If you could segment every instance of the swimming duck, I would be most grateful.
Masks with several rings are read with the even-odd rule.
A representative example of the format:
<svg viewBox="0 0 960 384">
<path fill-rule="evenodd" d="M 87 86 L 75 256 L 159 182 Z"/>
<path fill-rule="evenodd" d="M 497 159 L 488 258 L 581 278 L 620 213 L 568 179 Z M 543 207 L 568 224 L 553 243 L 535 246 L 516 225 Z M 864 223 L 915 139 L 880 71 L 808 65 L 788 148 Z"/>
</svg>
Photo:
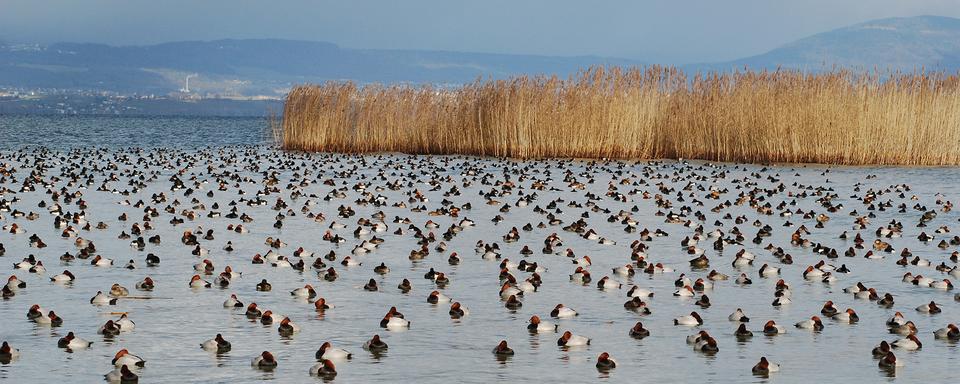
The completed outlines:
<svg viewBox="0 0 960 384">
<path fill-rule="evenodd" d="M 932 314 L 936 314 L 941 312 L 941 310 L 937 304 L 935 302 L 931 301 L 930 303 L 922 305 L 916 308 L 917 312 Z"/>
<path fill-rule="evenodd" d="M 189 284 L 189 287 L 194 288 L 209 288 L 212 286 L 211 283 L 203 280 L 201 278 L 199 275 L 193 275 Z"/>
<path fill-rule="evenodd" d="M 291 291 L 291 295 L 297 297 L 302 298 L 306 298 L 311 299 L 317 296 L 317 294 L 315 290 L 310 284 L 306 284 L 304 287 L 295 289 Z"/>
<path fill-rule="evenodd" d="M 300 332 L 300 327 L 291 321 L 288 317 L 284 317 L 280 322 L 280 324 L 278 327 L 278 331 L 281 336 L 291 336 L 296 333 Z"/>
<path fill-rule="evenodd" d="M 834 306 L 832 301 L 827 301 L 823 306 L 821 310 L 821 314 L 825 316 L 831 317 L 835 315 L 839 312 Z"/>
<path fill-rule="evenodd" d="M 463 317 L 469 314 L 469 310 L 465 307 L 464 307 L 458 302 L 453 302 L 448 312 L 452 319 L 458 319 Z"/>
<path fill-rule="evenodd" d="M 252 360 L 252 366 L 262 369 L 272 369 L 278 367 L 278 362 L 271 353 L 267 351 L 263 351 L 262 353 Z"/>
<path fill-rule="evenodd" d="M 799 322 L 795 324 L 796 328 L 805 329 L 810 329 L 816 331 L 820 331 L 824 328 L 823 324 L 821 320 L 818 316 L 812 316 L 810 319 Z"/>
<path fill-rule="evenodd" d="M 397 330 L 408 329 L 410 326 L 410 321 L 399 317 L 388 314 L 388 315 L 383 318 L 380 323 L 380 326 L 389 330 Z"/>
<path fill-rule="evenodd" d="M 551 311 L 550 316 L 556 318 L 570 318 L 580 315 L 576 311 L 570 308 L 566 307 L 562 304 L 557 304 L 553 310 Z"/>
<path fill-rule="evenodd" d="M 433 304 L 442 304 L 447 303 L 452 301 L 452 299 L 441 293 L 435 290 L 430 293 L 427 299 L 427 302 Z"/>
<path fill-rule="evenodd" d="M 555 324 L 548 322 L 542 321 L 539 316 L 534 315 L 530 319 L 527 329 L 532 332 L 556 332 L 559 326 Z"/>
<path fill-rule="evenodd" d="M 64 337 L 58 340 L 58 347 L 70 349 L 74 350 L 79 349 L 84 349 L 88 347 L 94 343 L 87 341 L 75 336 L 73 332 L 70 332 Z"/>
<path fill-rule="evenodd" d="M 741 308 L 737 308 L 732 314 L 728 316 L 728 320 L 730 321 L 739 322 L 748 322 L 751 320 L 745 314 L 742 310 Z"/>
<path fill-rule="evenodd" d="M 113 284 L 110 291 L 110 295 L 116 297 L 121 297 L 128 296 L 130 291 L 126 288 L 118 284 Z"/>
<path fill-rule="evenodd" d="M 674 319 L 674 325 L 694 326 L 698 326 L 703 324 L 703 320 L 697 312 L 692 312 L 688 315 L 679 317 Z"/>
<path fill-rule="evenodd" d="M 314 356 L 319 360 L 339 360 L 352 359 L 352 353 L 340 348 L 334 348 L 330 342 L 324 342 L 318 350 Z"/>
<path fill-rule="evenodd" d="M 333 362 L 329 360 L 324 360 L 316 364 L 311 367 L 309 371 L 312 376 L 317 376 L 323 378 L 327 380 L 332 380 L 337 374 L 335 366 Z"/>
<path fill-rule="evenodd" d="M 617 364 L 616 364 L 615 360 L 612 359 L 607 352 L 602 352 L 598 357 L 596 364 L 596 368 L 600 370 L 607 370 L 615 368 Z"/>
<path fill-rule="evenodd" d="M 848 308 L 844 311 L 836 314 L 831 317 L 835 320 L 846 323 L 854 323 L 859 321 L 859 318 L 856 312 L 852 308 Z"/>
<path fill-rule="evenodd" d="M 739 339 L 745 339 L 749 338 L 753 336 L 753 332 L 748 330 L 745 325 L 747 324 L 741 323 L 740 324 L 736 330 L 735 329 L 734 335 Z"/>
<path fill-rule="evenodd" d="M 644 328 L 642 323 L 638 321 L 631 329 L 629 333 L 630 336 L 637 339 L 641 339 L 650 335 L 649 329 Z"/>
<path fill-rule="evenodd" d="M 228 352 L 232 349 L 231 343 L 227 341 L 223 338 L 221 334 L 217 334 L 213 339 L 208 340 L 201 344 L 201 348 L 209 352 L 224 353 Z"/>
<path fill-rule="evenodd" d="M 258 291 L 267 292 L 272 290 L 272 286 L 266 279 L 262 279 L 256 286 L 256 290 Z"/>
<path fill-rule="evenodd" d="M 112 362 L 116 367 L 129 366 L 144 367 L 146 361 L 138 356 L 129 353 L 128 349 L 122 349 L 116 353 L 112 361 Z"/>
<path fill-rule="evenodd" d="M 52 276 L 49 281 L 58 282 L 68 282 L 73 281 L 77 279 L 77 277 L 75 276 L 67 270 L 64 270 L 62 274 Z"/>
<path fill-rule="evenodd" d="M 135 284 L 135 288 L 142 291 L 151 291 L 154 289 L 155 285 L 154 281 L 149 277 L 150 276 L 146 277 L 141 281 Z"/>
<path fill-rule="evenodd" d="M 878 365 L 882 368 L 894 368 L 903 366 L 903 362 L 896 358 L 896 357 L 892 351 L 891 352 L 887 352 L 885 356 L 879 361 Z"/>
<path fill-rule="evenodd" d="M 91 304 L 100 306 L 103 305 L 116 305 L 118 298 L 111 298 L 106 295 L 101 291 L 98 291 L 96 295 L 89 300 Z"/>
<path fill-rule="evenodd" d="M 899 339 L 891 343 L 891 347 L 901 349 L 912 351 L 922 348 L 922 344 L 916 336 L 911 334 L 905 337 L 906 338 Z"/>
<path fill-rule="evenodd" d="M 382 352 L 388 350 L 388 345 L 380 339 L 380 335 L 374 335 L 370 340 L 366 341 L 363 345 L 363 349 L 373 352 Z"/>
<path fill-rule="evenodd" d="M 786 329 L 782 327 L 777 324 L 773 320 L 769 320 L 764 326 L 763 331 L 765 335 L 769 336 L 781 334 L 786 333 Z"/>
<path fill-rule="evenodd" d="M 581 336 L 572 334 L 570 331 L 565 331 L 562 335 L 557 342 L 558 346 L 564 346 L 568 347 L 590 345 L 591 339 Z"/>
<path fill-rule="evenodd" d="M 765 375 L 773 372 L 777 372 L 780 370 L 780 366 L 778 364 L 770 363 L 765 357 L 761 357 L 760 361 L 752 368 L 752 372 L 755 374 Z"/>
<path fill-rule="evenodd" d="M 15 360 L 19 359 L 20 353 L 18 349 L 12 348 L 7 341 L 3 341 L 0 347 L 0 364 L 8 364 Z"/>
<path fill-rule="evenodd" d="M 105 375 L 105 379 L 110 383 L 131 384 L 138 383 L 139 377 L 135 373 L 131 371 L 129 367 L 125 365 L 121 365 Z"/>
<path fill-rule="evenodd" d="M 502 339 L 498 344 L 493 350 L 493 354 L 500 357 L 513 356 L 515 352 L 508 346 L 506 341 Z"/>
<path fill-rule="evenodd" d="M 954 324 L 948 324 L 947 327 L 942 328 L 935 331 L 934 334 L 936 339 L 960 340 L 960 329 Z"/>
</svg>

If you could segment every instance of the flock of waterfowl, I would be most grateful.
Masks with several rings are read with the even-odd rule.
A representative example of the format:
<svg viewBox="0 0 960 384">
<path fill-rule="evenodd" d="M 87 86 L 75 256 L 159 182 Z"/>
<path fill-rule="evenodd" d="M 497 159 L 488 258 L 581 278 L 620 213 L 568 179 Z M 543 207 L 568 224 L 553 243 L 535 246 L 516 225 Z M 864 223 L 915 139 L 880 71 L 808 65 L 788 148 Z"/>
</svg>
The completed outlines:
<svg viewBox="0 0 960 384">
<path fill-rule="evenodd" d="M 590 361 L 605 377 L 636 362 L 623 349 L 650 350 L 686 343 L 692 355 L 715 356 L 729 347 L 752 361 L 738 368 L 763 377 L 798 367 L 803 356 L 751 352 L 751 339 L 761 335 L 775 348 L 780 338 L 838 327 L 837 334 L 856 332 L 850 325 L 891 334 L 873 341 L 874 348 L 843 359 L 867 360 L 894 374 L 908 353 L 933 361 L 944 356 L 923 356 L 923 345 L 960 341 L 960 330 L 947 318 L 960 297 L 949 292 L 959 275 L 960 237 L 951 232 L 956 221 L 948 195 L 915 192 L 909 180 L 878 186 L 876 176 L 861 170 L 833 180 L 829 169 L 805 170 L 805 179 L 791 166 L 766 167 L 695 162 L 519 161 L 450 156 L 358 155 L 288 153 L 257 147 L 228 147 L 197 150 L 145 149 L 20 150 L 0 152 L 0 251 L 10 267 L 0 305 L 5 324 L 34 322 L 33 331 L 16 334 L 4 325 L 0 364 L 50 359 L 53 347 L 77 354 L 99 349 L 108 356 L 98 365 L 109 382 L 133 383 L 150 377 L 152 365 L 175 369 L 162 350 L 186 345 L 217 357 L 198 364 L 216 370 L 221 358 L 248 358 L 254 370 L 295 370 L 330 381 L 361 358 L 390 360 L 398 349 L 401 355 L 442 358 L 443 348 L 424 352 L 422 331 L 439 341 L 460 338 L 458 327 L 475 326 L 490 337 L 470 340 L 468 349 L 481 349 L 505 366 L 539 350 L 540 341 L 557 345 L 558 353 Z M 285 356 L 292 342 L 316 345 L 311 365 Z M 210 334 L 188 339 L 174 329 L 201 327 Z M 814 338 L 795 340 L 817 350 L 832 342 Z M 149 339 L 154 348 L 133 349 L 138 338 Z M 343 326 L 329 326 L 331 316 L 342 311 Z M 797 314 L 790 308 L 819 307 L 819 311 Z M 273 332 L 277 339 L 245 338 Z M 534 364 L 548 371 L 554 360 Z M 687 337 L 664 338 L 681 330 Z M 529 336 L 517 339 L 516 328 Z M 238 350 L 257 351 L 237 357 Z"/>
</svg>

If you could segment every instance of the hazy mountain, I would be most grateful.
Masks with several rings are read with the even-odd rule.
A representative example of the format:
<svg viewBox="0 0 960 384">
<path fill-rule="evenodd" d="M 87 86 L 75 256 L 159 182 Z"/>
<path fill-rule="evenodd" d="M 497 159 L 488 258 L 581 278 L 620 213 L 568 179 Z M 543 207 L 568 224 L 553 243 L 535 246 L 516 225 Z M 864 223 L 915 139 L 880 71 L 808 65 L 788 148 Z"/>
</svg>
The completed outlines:
<svg viewBox="0 0 960 384">
<path fill-rule="evenodd" d="M 555 73 L 567 75 L 587 66 L 599 64 L 638 65 L 638 61 L 592 57 L 562 57 L 405 50 L 366 50 L 342 48 L 330 43 L 265 39 L 261 40 L 223 40 L 207 42 L 178 42 L 147 46 L 131 46 L 119 47 L 94 44 L 60 43 L 45 47 L 9 46 L 0 50 L 0 86 L 107 89 L 111 90 L 165 93 L 183 88 L 186 76 L 195 73 L 200 75 L 191 79 L 191 89 L 195 91 L 240 94 L 282 94 L 291 84 L 347 79 L 363 82 L 463 83 L 474 80 L 479 76 L 499 78 L 517 74 Z"/>
<path fill-rule="evenodd" d="M 812 70 L 830 69 L 834 66 L 869 70 L 878 69 L 882 70 L 895 69 L 910 71 L 924 69 L 954 72 L 960 69 L 960 19 L 934 16 L 920 16 L 905 18 L 890 18 L 871 21 L 818 34 L 789 43 L 763 54 L 726 63 L 703 65 L 708 68 L 728 68 L 732 66 L 746 66 L 752 68 L 774 68 L 779 67 Z"/>
<path fill-rule="evenodd" d="M 565 76 L 585 67 L 598 64 L 641 65 L 639 61 L 594 57 L 559 57 L 432 51 L 348 49 L 330 43 L 265 39 L 261 40 L 224 40 L 205 42 L 177 42 L 146 46 L 111 46 L 95 44 L 63 43 L 46 46 L 0 45 L 0 87 L 81 89 L 163 94 L 183 89 L 187 75 L 197 74 L 190 81 L 190 90 L 201 94 L 212 93 L 231 96 L 248 95 L 282 95 L 294 84 L 348 79 L 360 82 L 395 83 L 399 82 L 453 84 L 471 81 L 480 76 L 498 78 L 519 74 L 551 73 Z M 922 68 L 955 71 L 960 69 L 960 19 L 922 16 L 876 20 L 815 35 L 787 44 L 763 54 L 730 62 L 683 66 L 687 69 L 729 69 L 734 67 L 767 68 L 783 67 L 810 70 L 828 69 L 834 66 L 912 70 Z"/>
</svg>

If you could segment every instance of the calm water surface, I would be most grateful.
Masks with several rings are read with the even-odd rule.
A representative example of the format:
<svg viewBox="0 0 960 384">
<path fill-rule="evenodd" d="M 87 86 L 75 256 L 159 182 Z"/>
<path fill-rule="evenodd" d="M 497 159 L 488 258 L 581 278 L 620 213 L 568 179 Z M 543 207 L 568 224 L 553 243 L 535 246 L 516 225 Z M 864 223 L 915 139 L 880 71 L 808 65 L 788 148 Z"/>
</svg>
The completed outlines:
<svg viewBox="0 0 960 384">
<path fill-rule="evenodd" d="M 911 209 L 916 205 L 938 210 L 936 193 L 957 202 L 960 172 L 953 168 L 858 168 L 777 166 L 727 165 L 725 179 L 707 179 L 714 170 L 705 164 L 649 163 L 505 162 L 487 159 L 393 155 L 358 157 L 295 154 L 288 158 L 264 146 L 246 146 L 266 143 L 266 124 L 261 120 L 225 119 L 0 117 L 4 141 L 1 161 L 22 169 L 1 183 L 13 209 L 41 214 L 35 221 L 2 212 L 2 224 L 19 223 L 25 234 L 0 233 L 6 252 L 0 262 L 29 285 L 11 299 L 0 301 L 0 337 L 21 350 L 20 360 L 0 367 L 0 382 L 99 382 L 112 368 L 111 357 L 123 347 L 149 361 L 140 372 L 142 382 L 317 382 L 307 372 L 324 340 L 355 353 L 351 361 L 338 363 L 339 382 L 631 381 L 660 382 L 947 382 L 960 361 L 956 343 L 933 339 L 932 331 L 960 319 L 954 293 L 916 287 L 899 281 L 906 270 L 940 279 L 949 277 L 930 267 L 901 267 L 894 264 L 902 247 L 939 265 L 958 247 L 936 248 L 938 240 L 921 244 L 916 236 L 944 225 L 956 230 L 958 214 L 943 211 L 925 228 L 915 227 L 923 210 Z M 16 192 L 38 157 L 54 168 L 46 176 L 59 175 L 60 155 L 14 151 L 38 144 L 63 149 L 106 147 L 105 151 L 83 153 L 97 163 L 116 162 L 118 169 L 92 173 L 96 182 L 81 190 L 76 184 L 66 189 L 83 191 L 87 221 L 108 223 L 109 229 L 79 232 L 97 245 L 97 253 L 115 260 L 114 267 L 93 267 L 86 261 L 60 262 L 60 254 L 78 251 L 53 225 L 53 216 L 37 205 L 51 198 L 39 184 L 34 192 Z M 677 276 L 704 277 L 709 270 L 691 270 L 679 240 L 693 234 L 693 228 L 667 223 L 655 212 L 679 211 L 684 204 L 706 215 L 704 229 L 739 227 L 748 239 L 718 252 L 703 241 L 713 268 L 732 277 L 707 293 L 714 305 L 706 310 L 672 295 Z M 670 235 L 649 240 L 648 259 L 674 267 L 675 273 L 614 279 L 654 290 L 651 316 L 641 316 L 622 308 L 627 293 L 596 290 L 595 281 L 630 261 L 630 243 L 638 237 L 607 217 L 635 206 L 638 228 L 662 229 Z M 826 186 L 838 194 L 832 203 L 844 205 L 822 229 L 803 217 L 762 216 L 745 204 L 714 212 L 709 209 L 749 188 L 748 180 L 766 189 L 782 183 L 787 192 L 799 193 L 804 185 Z M 897 250 L 880 261 L 841 255 L 853 242 L 837 238 L 841 232 L 856 233 L 850 211 L 869 212 L 859 199 L 870 186 L 879 189 L 906 183 L 913 190 L 882 195 L 877 201 L 892 201 L 895 207 L 877 212 L 861 235 L 869 242 L 876 238 L 873 231 L 894 219 L 904 223 L 903 237 L 887 239 Z M 535 251 L 528 259 L 547 268 L 540 291 L 524 296 L 522 309 L 510 312 L 499 299 L 498 262 L 483 260 L 473 249 L 478 240 L 500 243 L 502 257 L 518 262 L 524 244 Z M 339 280 L 323 282 L 309 266 L 305 272 L 250 264 L 252 255 L 269 251 L 263 240 L 270 235 L 291 244 L 279 252 L 288 256 L 300 245 L 319 256 L 335 250 Z M 179 240 L 184 229 L 214 229 L 215 240 L 201 242 L 219 272 L 227 264 L 244 274 L 227 289 L 190 289 L 187 284 L 198 259 Z M 896 351 L 906 365 L 894 372 L 879 369 L 869 351 L 882 340 L 896 340 L 883 323 L 898 310 L 917 324 L 923 348 L 917 352 Z M 406 224 L 393 223 L 393 217 L 409 218 L 426 233 L 427 219 L 438 223 L 437 236 L 465 216 L 478 224 L 453 238 L 447 251 L 413 263 L 407 255 L 418 247 Z M 789 246 L 790 235 L 801 223 L 811 230 L 808 239 L 840 250 L 840 259 L 826 261 L 853 270 L 833 285 L 802 279 L 802 270 L 824 258 L 807 248 Z M 559 302 L 581 313 L 574 319 L 554 321 L 562 328 L 593 339 L 587 348 L 564 350 L 555 345 L 559 334 L 529 334 L 525 327 L 531 315 L 545 316 Z M 263 196 L 268 206 L 237 205 L 239 211 L 255 218 L 245 235 L 227 231 L 226 226 L 240 221 L 206 216 L 215 201 L 226 214 L 229 200 L 251 199 L 263 187 L 261 171 L 277 171 L 281 192 Z M 375 234 L 387 240 L 373 253 L 359 257 L 362 266 L 347 268 L 338 264 L 360 240 L 352 236 L 358 220 L 379 211 L 384 211 L 389 231 Z M 291 318 L 303 331 L 289 339 L 221 304 L 231 294 Z M 161 210 L 148 236 L 160 235 L 163 243 L 138 251 L 116 235 L 142 219 L 143 210 L 116 203 L 141 200 Z M 569 258 L 540 252 L 545 237 L 554 231 L 562 237 L 564 247 L 592 257 L 594 282 L 584 287 L 568 281 L 574 267 Z M 557 215 L 566 225 L 581 218 L 616 245 L 603 245 L 556 226 L 535 227 L 546 218 L 532 209 L 562 197 Z M 826 299 L 859 312 L 860 323 L 850 325 L 824 319 L 826 329 L 816 334 L 791 325 L 817 314 Z M 465 319 L 451 320 L 446 305 L 434 306 L 424 300 L 436 286 L 422 276 L 430 267 L 447 273 L 452 283 L 441 291 L 471 309 Z M 484 172 L 501 181 L 505 172 L 537 199 L 527 207 L 518 207 L 519 189 L 494 199 L 512 207 L 504 214 L 480 195 L 500 187 L 479 182 Z M 146 188 L 128 196 L 95 190 L 111 171 L 120 177 L 108 189 L 127 190 L 125 171 L 134 168 L 161 172 Z M 793 291 L 793 304 L 779 308 L 771 306 L 776 280 L 756 276 L 763 262 L 778 266 Z M 112 307 L 96 307 L 87 302 L 97 290 L 106 290 L 118 282 L 146 300 L 127 299 Z M 156 153 L 120 150 L 129 146 L 185 148 L 146 167 L 126 164 L 118 154 L 136 156 Z M 892 310 L 842 292 L 858 281 L 897 298 Z M 127 312 L 138 327 L 109 341 L 96 331 L 115 312 Z M 337 308 L 318 315 L 311 304 L 287 293 L 308 283 Z M 38 326 L 24 317 L 29 306 L 36 303 L 66 319 L 62 328 Z M 426 184 L 404 185 L 400 190 L 374 189 L 406 175 L 427 172 L 444 181 L 437 190 Z M 719 341 L 720 353 L 707 355 L 693 351 L 684 338 L 703 328 Z M 377 326 L 389 306 L 397 306 L 414 325 L 406 332 L 389 332 Z M 796 201 L 789 209 L 826 213 L 811 189 L 804 198 L 775 195 L 766 199 L 772 205 Z M 738 343 L 727 315 L 740 306 L 751 319 L 752 340 Z M 206 167 L 236 172 L 252 181 L 222 192 Z M 71 330 L 94 343 L 91 348 L 70 353 L 56 347 L 57 340 Z M 674 207 L 665 210 L 629 191 L 657 193 L 660 181 L 670 188 Z M 218 356 L 201 350 L 198 344 L 218 333 L 234 344 L 231 352 Z M 169 178 L 181 169 L 184 182 L 195 176 L 201 187 L 189 197 L 170 189 Z M 668 175 L 645 185 L 617 185 L 627 202 L 607 197 L 608 184 L 642 177 Z M 279 367 L 270 373 L 252 369 L 250 360 L 265 349 L 279 358 Z M 362 193 L 351 188 L 360 181 L 370 183 L 369 193 L 386 197 L 387 206 L 358 205 Z M 32 253 L 47 265 L 46 274 L 33 274 L 10 267 Z M 784 366 L 768 378 L 751 375 L 751 368 L 762 355 Z M 458 218 L 426 215 L 446 199 L 456 206 L 472 203 Z M 372 356 L 360 346 L 375 333 L 391 346 L 385 356 Z M 205 205 L 196 219 L 173 227 L 168 221 L 193 205 L 192 198 Z M 706 323 L 696 328 L 673 326 L 672 319 L 696 309 Z M 730 265 L 734 254 L 742 248 L 758 256 L 754 266 L 737 269 Z M 772 241 L 794 256 L 794 265 L 782 265 L 763 247 Z M 278 212 L 269 207 L 280 197 L 292 208 L 280 230 L 272 227 Z M 620 363 L 606 375 L 593 368 L 598 354 L 606 351 Z M 313 183 L 301 189 L 305 196 L 291 200 L 288 183 L 306 172 Z M 759 245 L 751 243 L 756 219 L 773 227 L 773 235 Z M 320 239 L 332 221 L 348 224 L 335 232 L 347 240 L 338 246 Z M 517 353 L 505 362 L 494 358 L 490 350 L 504 338 Z M 785 334 L 768 338 L 759 332 L 767 319 L 787 327 Z M 503 243 L 502 235 L 529 222 L 535 226 L 514 243 Z M 79 279 L 68 285 L 52 284 L 48 277 L 69 268 Z M 638 319 L 651 331 L 651 336 L 637 341 L 626 334 Z M 943 314 L 925 315 L 913 309 L 932 300 L 943 305 Z M 333 188 L 319 182 L 334 178 L 347 197 L 322 200 Z M 135 291 L 134 284 L 149 275 L 158 285 L 152 293 Z M 710 200 L 696 185 L 729 189 L 719 200 Z M 300 212 L 308 200 L 313 213 L 324 213 L 328 220 L 318 224 Z M 533 179 L 517 180 L 523 174 L 550 182 L 545 190 L 530 190 Z M 29 247 L 27 237 L 35 232 L 49 245 L 42 249 Z M 353 206 L 357 214 L 349 219 L 336 217 L 339 205 Z M 567 171 L 587 188 L 575 191 L 563 179 Z M 365 292 L 361 286 L 372 277 L 380 283 L 380 292 Z M 273 283 L 273 292 L 257 292 L 254 285 L 263 278 Z M 596 205 L 611 213 L 593 212 L 584 193 L 597 194 Z M 147 252 L 163 258 L 158 268 L 144 265 Z M 746 272 L 755 284 L 739 287 L 732 279 Z M 174 216 L 161 209 L 175 199 L 183 203 Z M 408 201 L 414 187 L 426 194 L 427 202 Z M 395 288 L 406 277 L 415 288 L 406 295 Z M 150 204 L 151 194 L 166 192 L 168 203 Z M 383 277 L 372 272 L 383 261 L 393 270 Z M 459 252 L 461 265 L 447 265 L 449 252 Z M 749 218 L 743 225 L 722 217 L 727 214 Z M 135 271 L 121 268 L 130 258 L 138 263 Z M 233 241 L 234 252 L 221 250 L 226 241 Z M 901 201 L 909 206 L 906 213 L 896 212 Z M 50 186 L 58 189 L 68 182 L 63 178 Z M 453 185 L 461 195 L 444 196 Z M 64 211 L 77 212 L 78 206 L 64 204 Z M 425 205 L 425 212 L 411 212 L 410 207 Z M 499 214 L 505 220 L 495 225 L 490 219 Z M 521 280 L 530 274 L 514 271 Z M 116 220 L 126 212 L 130 221 Z"/>
</svg>

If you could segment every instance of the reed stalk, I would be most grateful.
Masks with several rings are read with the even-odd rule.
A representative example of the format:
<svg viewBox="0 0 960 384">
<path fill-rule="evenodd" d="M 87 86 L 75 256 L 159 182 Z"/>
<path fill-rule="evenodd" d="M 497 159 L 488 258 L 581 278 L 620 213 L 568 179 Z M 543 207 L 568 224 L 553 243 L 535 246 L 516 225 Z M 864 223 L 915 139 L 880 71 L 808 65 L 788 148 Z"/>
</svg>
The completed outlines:
<svg viewBox="0 0 960 384">
<path fill-rule="evenodd" d="M 674 67 L 654 66 L 642 68 L 591 67 L 565 79 L 554 76 L 526 76 L 497 80 L 478 80 L 451 90 L 432 86 L 384 85 L 359 86 L 348 81 L 295 87 L 286 98 L 281 129 L 274 136 L 288 150 L 359 153 L 374 152 L 399 152 L 421 154 L 458 154 L 522 158 L 606 158 L 629 159 L 684 158 L 718 161 L 850 164 L 960 165 L 960 81 L 957 76 L 938 73 L 915 73 L 864 74 L 843 70 L 821 73 L 774 71 L 685 74 Z"/>
</svg>

